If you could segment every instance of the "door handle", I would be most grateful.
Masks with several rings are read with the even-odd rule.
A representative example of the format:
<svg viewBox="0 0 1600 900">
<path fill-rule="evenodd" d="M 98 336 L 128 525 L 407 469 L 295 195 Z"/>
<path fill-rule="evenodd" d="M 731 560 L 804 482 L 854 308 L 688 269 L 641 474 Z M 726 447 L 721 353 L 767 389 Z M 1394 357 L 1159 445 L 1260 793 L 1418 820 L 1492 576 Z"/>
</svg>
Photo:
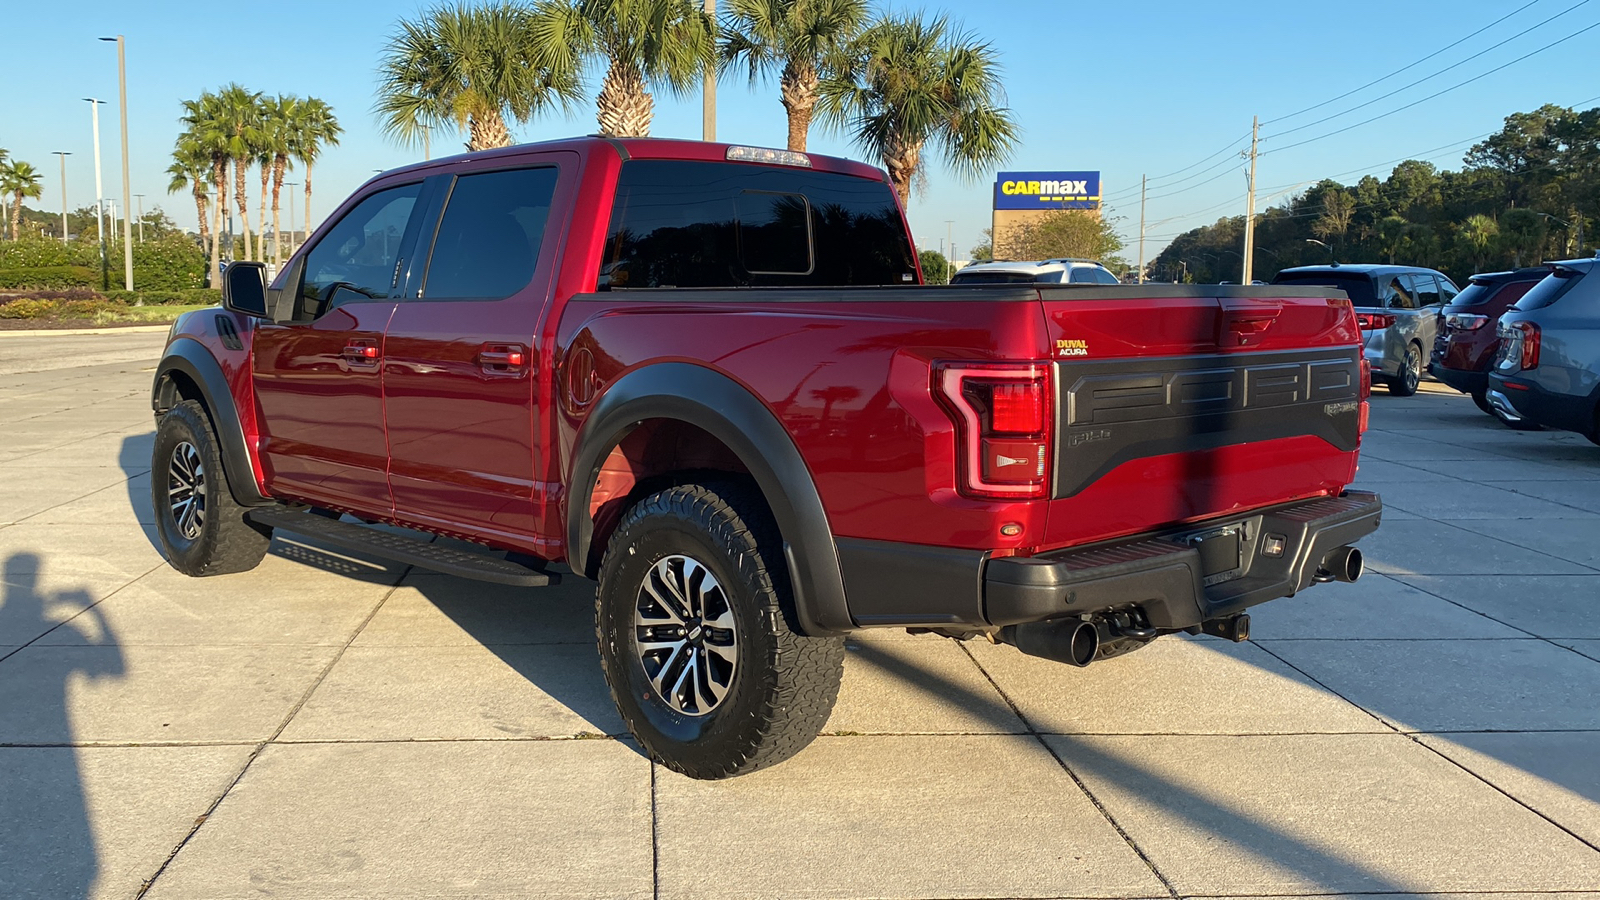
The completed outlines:
<svg viewBox="0 0 1600 900">
<path fill-rule="evenodd" d="M 375 340 L 357 340 L 348 341 L 342 352 L 342 356 L 355 365 L 376 366 L 379 356 L 379 349 Z"/>
<path fill-rule="evenodd" d="M 476 357 L 482 370 L 487 374 L 504 375 L 519 375 L 529 367 L 529 352 L 525 346 L 518 344 L 485 343 Z"/>
</svg>

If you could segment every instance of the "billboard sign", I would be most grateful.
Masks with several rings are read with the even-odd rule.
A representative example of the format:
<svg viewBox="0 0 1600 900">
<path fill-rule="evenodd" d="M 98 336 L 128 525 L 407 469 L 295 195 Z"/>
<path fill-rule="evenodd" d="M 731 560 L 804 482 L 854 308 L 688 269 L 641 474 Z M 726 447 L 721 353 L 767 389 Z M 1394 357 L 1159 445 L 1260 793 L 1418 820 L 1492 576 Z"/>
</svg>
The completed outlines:
<svg viewBox="0 0 1600 900">
<path fill-rule="evenodd" d="M 1099 209 L 1101 193 L 1099 172 L 1085 171 L 1058 171 L 1054 172 L 1002 172 L 997 175 L 994 197 L 994 210 Z"/>
</svg>

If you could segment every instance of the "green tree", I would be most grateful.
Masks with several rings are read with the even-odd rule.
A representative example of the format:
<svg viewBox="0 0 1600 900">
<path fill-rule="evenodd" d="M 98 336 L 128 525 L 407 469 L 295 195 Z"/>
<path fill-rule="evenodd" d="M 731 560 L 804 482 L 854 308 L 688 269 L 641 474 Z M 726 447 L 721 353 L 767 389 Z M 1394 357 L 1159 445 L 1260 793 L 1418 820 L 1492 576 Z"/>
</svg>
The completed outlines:
<svg viewBox="0 0 1600 900">
<path fill-rule="evenodd" d="M 992 229 L 982 229 L 983 242 L 973 247 L 969 254 L 973 262 L 992 261 L 994 257 L 993 250 L 993 244 Z"/>
<path fill-rule="evenodd" d="M 993 46 L 957 29 L 944 16 L 931 19 L 915 13 L 885 16 L 864 30 L 837 67 L 837 74 L 821 82 L 818 108 L 824 119 L 849 132 L 857 146 L 884 164 L 903 205 L 909 203 L 911 183 L 924 170 L 924 149 L 931 141 L 947 164 L 966 175 L 975 177 L 1004 163 L 1017 143 L 1019 128 L 1004 102 L 1000 70 Z"/>
<path fill-rule="evenodd" d="M 1542 261 L 1541 253 L 1547 234 L 1548 225 L 1546 220 L 1531 210 L 1519 208 L 1506 211 L 1499 220 L 1500 239 L 1502 247 L 1511 254 L 1513 267 L 1522 267 L 1525 259 L 1531 264 L 1537 264 Z"/>
<path fill-rule="evenodd" d="M 218 93 L 217 111 L 219 118 L 218 125 L 226 136 L 224 145 L 233 167 L 235 191 L 234 198 L 239 212 L 245 259 L 252 259 L 251 240 L 252 229 L 247 192 L 246 170 L 259 154 L 261 127 L 261 94 L 247 89 L 235 83 L 230 83 Z"/>
<path fill-rule="evenodd" d="M 301 105 L 289 128 L 290 156 L 303 167 L 304 219 L 308 238 L 312 219 L 313 166 L 326 147 L 337 146 L 343 130 L 329 105 L 317 97 L 308 97 Z"/>
<path fill-rule="evenodd" d="M 1348 193 L 1341 189 L 1334 189 L 1323 194 L 1323 211 L 1312 226 L 1312 232 L 1325 240 L 1335 244 L 1343 240 L 1349 229 L 1355 210 L 1355 201 Z"/>
<path fill-rule="evenodd" d="M 538 64 L 554 72 L 580 71 L 590 56 L 606 60 L 606 70 L 597 99 L 599 134 L 614 137 L 648 137 L 653 114 L 652 85 L 677 93 L 689 91 L 716 62 L 716 23 L 692 0 L 542 0 L 534 13 Z"/>
<path fill-rule="evenodd" d="M 926 249 L 919 252 L 919 261 L 925 284 L 940 285 L 949 283 L 949 263 L 947 257 L 937 250 Z"/>
<path fill-rule="evenodd" d="M 208 220 L 209 196 L 207 180 L 210 176 L 210 155 L 189 133 L 179 137 L 173 152 L 173 161 L 166 170 L 169 176 L 168 193 L 177 193 L 185 190 L 189 191 L 196 207 L 198 230 L 203 247 L 209 244 L 210 232 Z"/>
<path fill-rule="evenodd" d="M 1458 233 L 1458 239 L 1466 250 L 1475 270 L 1482 271 L 1497 241 L 1499 230 L 1497 223 L 1486 215 L 1478 214 L 1470 217 L 1464 222 Z"/>
<path fill-rule="evenodd" d="M 570 60 L 559 68 L 541 64 L 532 12 L 526 6 L 503 1 L 481 6 L 464 3 L 434 7 L 415 21 L 400 20 L 380 60 L 377 112 L 384 132 L 404 146 L 419 146 L 428 130 L 450 127 L 466 132 L 468 152 L 512 145 L 507 119 L 523 123 L 555 104 L 565 107 L 579 96 L 581 67 Z"/>
<path fill-rule="evenodd" d="M 180 120 L 187 130 L 179 138 L 179 144 L 190 143 L 196 153 L 203 153 L 210 163 L 210 177 L 215 199 L 212 210 L 212 224 L 210 230 L 210 285 L 220 284 L 220 254 L 221 232 L 225 222 L 229 219 L 228 181 L 229 151 L 229 134 L 224 121 L 220 99 L 216 93 L 204 92 L 196 99 L 183 102 L 184 113 Z"/>
<path fill-rule="evenodd" d="M 26 198 L 36 199 L 42 197 L 42 179 L 40 173 L 29 163 L 22 161 L 12 161 L 8 160 L 0 164 L 0 194 L 10 195 L 11 203 L 9 227 L 10 239 L 14 241 L 18 239 L 22 202 Z"/>
<path fill-rule="evenodd" d="M 1033 221 L 1012 228 L 1001 234 L 998 244 L 1002 258 L 1037 260 L 1056 258 L 1090 259 L 1104 262 L 1115 257 L 1124 247 L 1124 242 L 1117 234 L 1112 224 L 1103 217 L 1089 210 L 1062 209 L 1052 211 Z"/>
<path fill-rule="evenodd" d="M 303 114 L 304 104 L 294 95 L 280 95 L 267 102 L 269 126 L 263 140 L 264 149 L 270 157 L 271 177 L 271 205 L 274 265 L 281 264 L 284 258 L 280 211 L 281 193 L 286 173 L 290 166 L 290 155 L 299 119 Z M 263 184 L 263 197 L 267 193 Z"/>
<path fill-rule="evenodd" d="M 733 0 L 724 19 L 720 57 L 725 66 L 748 64 L 752 87 L 761 75 L 778 74 L 781 102 L 786 112 L 788 127 L 787 148 L 793 151 L 805 151 L 822 79 L 834 75 L 829 66 L 858 35 L 868 19 L 867 0 Z"/>
</svg>

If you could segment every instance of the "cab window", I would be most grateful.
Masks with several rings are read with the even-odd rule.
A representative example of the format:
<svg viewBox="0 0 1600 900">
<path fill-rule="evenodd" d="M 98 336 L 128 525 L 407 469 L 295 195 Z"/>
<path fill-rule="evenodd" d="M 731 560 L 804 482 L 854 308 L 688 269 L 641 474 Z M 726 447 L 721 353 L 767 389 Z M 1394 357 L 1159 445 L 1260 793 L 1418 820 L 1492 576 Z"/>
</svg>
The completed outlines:
<svg viewBox="0 0 1600 900">
<path fill-rule="evenodd" d="M 552 166 L 464 175 L 456 179 L 450 191 L 430 257 L 421 296 L 424 300 L 500 300 L 515 294 L 531 282 L 540 252 L 559 171 Z"/>
<path fill-rule="evenodd" d="M 307 254 L 297 295 L 296 320 L 314 319 L 343 303 L 390 297 L 395 287 L 404 236 L 422 185 L 415 183 L 377 192 L 367 197 L 341 219 Z"/>
</svg>

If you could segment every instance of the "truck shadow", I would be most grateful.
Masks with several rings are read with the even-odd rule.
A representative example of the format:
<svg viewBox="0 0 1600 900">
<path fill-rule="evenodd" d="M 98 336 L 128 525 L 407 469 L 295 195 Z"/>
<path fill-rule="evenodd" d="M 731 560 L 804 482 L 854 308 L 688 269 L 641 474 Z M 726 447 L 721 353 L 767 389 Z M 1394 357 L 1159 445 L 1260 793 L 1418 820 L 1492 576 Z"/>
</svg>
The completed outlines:
<svg viewBox="0 0 1600 900">
<path fill-rule="evenodd" d="M 0 878 L 5 896 L 79 898 L 91 895 L 102 869 L 95 832 L 88 807 L 79 748 L 75 745 L 68 696 L 75 681 L 123 677 L 124 661 L 115 635 L 87 592 L 76 590 L 47 593 L 38 588 L 43 561 L 33 553 L 16 553 L 5 559 L 3 593 L 0 598 L 0 642 L 25 645 L 48 632 L 57 637 L 74 631 L 91 652 L 55 647 L 0 647 Z M 58 617 L 75 611 L 80 614 L 64 622 Z"/>
<path fill-rule="evenodd" d="M 155 435 L 153 429 L 146 433 L 125 437 L 118 453 L 118 464 L 127 477 L 124 484 L 128 503 L 135 519 L 151 544 L 160 552 L 161 548 L 154 524 L 154 513 L 152 505 L 151 485 L 156 476 L 150 467 Z"/>
</svg>

